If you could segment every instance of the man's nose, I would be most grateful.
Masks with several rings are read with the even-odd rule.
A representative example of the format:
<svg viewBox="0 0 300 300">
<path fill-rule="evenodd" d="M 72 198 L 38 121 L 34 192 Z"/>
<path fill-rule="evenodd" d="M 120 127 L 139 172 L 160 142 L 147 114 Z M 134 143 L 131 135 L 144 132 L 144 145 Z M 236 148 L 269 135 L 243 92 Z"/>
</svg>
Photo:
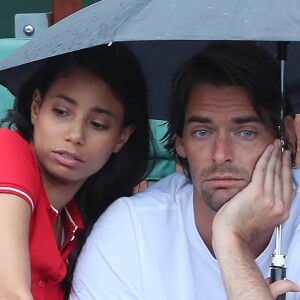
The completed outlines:
<svg viewBox="0 0 300 300">
<path fill-rule="evenodd" d="M 225 134 L 222 134 L 217 136 L 214 144 L 213 153 L 213 159 L 216 164 L 222 164 L 232 162 L 233 158 L 233 151 L 231 137 Z"/>
</svg>

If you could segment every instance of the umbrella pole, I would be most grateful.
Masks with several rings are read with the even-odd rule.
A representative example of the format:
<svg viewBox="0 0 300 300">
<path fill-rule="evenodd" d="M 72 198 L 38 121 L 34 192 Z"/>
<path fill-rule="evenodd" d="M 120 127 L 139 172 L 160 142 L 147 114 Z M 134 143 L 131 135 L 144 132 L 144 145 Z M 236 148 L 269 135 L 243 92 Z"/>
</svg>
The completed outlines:
<svg viewBox="0 0 300 300">
<path fill-rule="evenodd" d="M 285 261 L 287 255 L 281 254 L 282 232 L 282 224 L 276 227 L 276 239 L 275 250 L 271 257 L 270 272 L 272 282 L 278 281 L 286 278 L 286 266 Z M 287 56 L 287 42 L 278 42 L 278 46 L 277 57 L 281 64 L 281 95 L 282 103 L 280 113 L 280 129 L 279 127 L 280 134 L 280 138 L 282 147 L 281 148 L 282 152 L 287 149 L 287 144 L 285 136 L 284 122 L 285 112 L 285 63 Z M 278 300 L 285 300 L 286 296 L 284 293 L 276 298 Z"/>
</svg>

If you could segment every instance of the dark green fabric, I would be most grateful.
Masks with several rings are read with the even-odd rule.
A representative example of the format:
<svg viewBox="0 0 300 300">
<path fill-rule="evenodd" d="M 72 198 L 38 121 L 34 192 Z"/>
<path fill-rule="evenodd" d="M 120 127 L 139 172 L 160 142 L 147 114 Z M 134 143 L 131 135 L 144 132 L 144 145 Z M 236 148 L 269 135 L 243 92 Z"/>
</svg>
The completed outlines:
<svg viewBox="0 0 300 300">
<path fill-rule="evenodd" d="M 161 179 L 172 173 L 176 171 L 176 165 L 175 161 L 170 153 L 164 148 L 165 142 L 163 139 L 168 127 L 168 122 L 164 120 L 158 120 L 150 119 L 149 122 L 154 141 L 154 145 L 151 146 L 151 159 L 150 163 L 154 163 L 154 167 L 149 175 L 148 174 L 147 180 L 152 181 L 156 181 Z"/>
</svg>

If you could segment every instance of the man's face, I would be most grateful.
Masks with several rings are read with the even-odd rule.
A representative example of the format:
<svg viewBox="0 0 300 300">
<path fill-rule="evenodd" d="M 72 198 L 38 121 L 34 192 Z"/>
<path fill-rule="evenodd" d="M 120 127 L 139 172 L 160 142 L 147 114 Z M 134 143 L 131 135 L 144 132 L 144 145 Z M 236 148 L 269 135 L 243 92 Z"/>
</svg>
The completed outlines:
<svg viewBox="0 0 300 300">
<path fill-rule="evenodd" d="M 210 209 L 216 212 L 228 201 L 251 181 L 252 172 L 258 159 L 268 144 L 272 143 L 274 137 L 269 129 L 260 120 L 251 103 L 247 92 L 243 87 L 223 86 L 216 86 L 209 84 L 202 84 L 194 87 L 191 93 L 185 116 L 184 128 L 182 137 L 176 137 L 176 151 L 182 158 L 187 158 L 194 187 L 194 201 L 204 201 Z"/>
</svg>

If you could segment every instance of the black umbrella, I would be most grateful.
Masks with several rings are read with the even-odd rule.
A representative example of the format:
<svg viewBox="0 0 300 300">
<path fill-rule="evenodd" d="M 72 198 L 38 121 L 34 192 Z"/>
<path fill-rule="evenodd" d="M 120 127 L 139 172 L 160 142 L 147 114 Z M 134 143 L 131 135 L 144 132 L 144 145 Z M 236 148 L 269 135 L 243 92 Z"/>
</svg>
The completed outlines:
<svg viewBox="0 0 300 300">
<path fill-rule="evenodd" d="M 124 41 L 134 51 L 141 62 L 147 80 L 149 97 L 149 107 L 150 117 L 156 119 L 167 119 L 169 94 L 173 73 L 186 58 L 197 52 L 210 40 L 235 40 L 258 41 L 272 53 L 277 54 L 277 41 L 288 41 L 288 59 L 286 63 L 286 79 L 288 83 L 291 101 L 296 112 L 300 112 L 300 40 L 300 4 L 299 0 L 190 0 L 103 0 L 79 11 L 57 23 L 22 47 L 5 60 L 0 63 L 0 83 L 7 87 L 12 93 L 16 93 L 21 84 L 49 57 L 98 45 Z M 284 272 L 284 259 L 280 260 L 280 252 L 276 248 L 275 259 L 271 261 L 275 275 L 279 274 L 278 279 Z"/>
<path fill-rule="evenodd" d="M 16 92 L 24 80 L 48 57 L 112 42 L 126 41 L 128 45 L 136 54 L 140 60 L 147 78 L 149 94 L 149 110 L 151 118 L 160 119 L 167 119 L 168 103 L 171 79 L 175 69 L 189 56 L 198 51 L 207 40 L 254 40 L 259 42 L 276 54 L 276 41 L 290 41 L 288 48 L 287 75 L 292 102 L 296 111 L 300 113 L 300 72 L 296 71 L 300 69 L 300 60 L 296 58 L 300 51 L 300 17 L 300 5 L 299 0 L 246 0 L 242 1 L 234 0 L 163 0 L 102 0 L 79 11 L 52 26 L 42 34 L 30 41 L 5 60 L 0 63 L 0 83 L 7 87 L 12 93 Z"/>
</svg>

